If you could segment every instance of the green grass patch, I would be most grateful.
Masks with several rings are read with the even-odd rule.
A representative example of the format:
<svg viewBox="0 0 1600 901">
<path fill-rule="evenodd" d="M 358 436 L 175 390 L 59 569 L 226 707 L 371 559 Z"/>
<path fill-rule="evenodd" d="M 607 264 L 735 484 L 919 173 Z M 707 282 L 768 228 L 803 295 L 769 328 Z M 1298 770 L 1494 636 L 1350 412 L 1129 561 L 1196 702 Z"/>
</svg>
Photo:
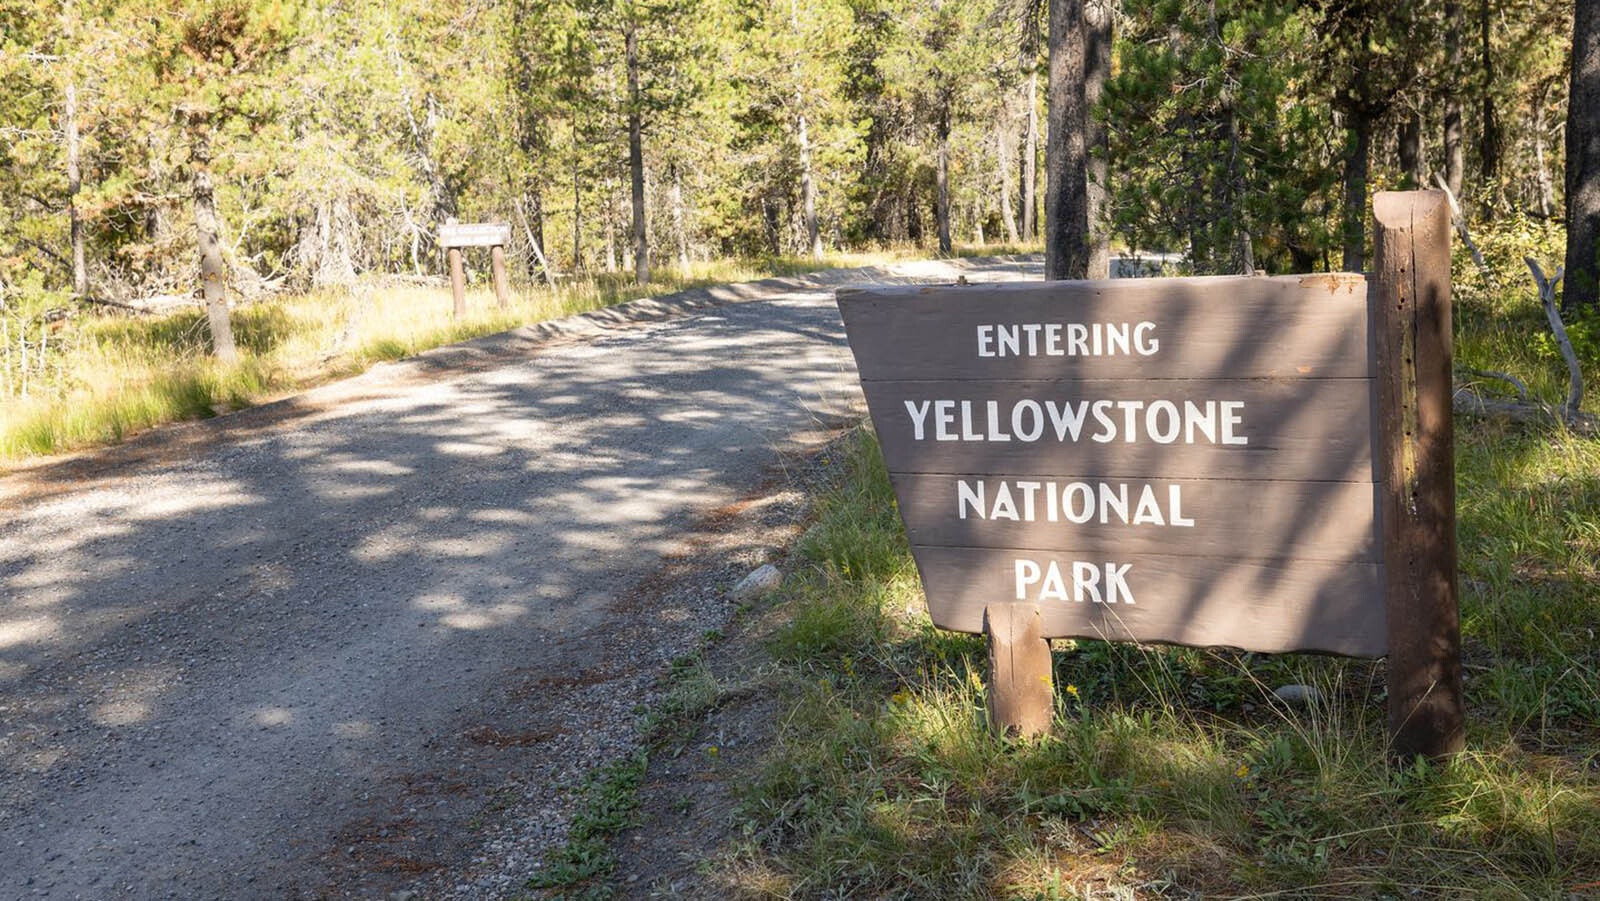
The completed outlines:
<svg viewBox="0 0 1600 901">
<path fill-rule="evenodd" d="M 7 319 L 0 334 L 0 465 L 29 457 L 110 444 L 163 423 L 206 418 L 360 372 L 377 363 L 405 358 L 435 347 L 637 299 L 697 287 L 842 267 L 881 265 L 926 254 L 915 247 L 869 253 L 830 255 L 821 262 L 794 258 L 696 263 L 684 271 L 658 266 L 649 285 L 639 286 L 628 273 L 599 274 L 549 287 L 518 285 L 508 309 L 500 310 L 486 287 L 469 290 L 467 316 L 456 321 L 448 288 L 403 287 L 282 297 L 234 309 L 231 318 L 241 362 L 228 368 L 213 361 L 204 312 L 194 308 L 163 316 L 125 317 L 88 310 L 53 324 L 42 319 L 43 307 L 65 302 L 51 297 L 27 307 L 29 317 Z M 964 248 L 962 255 L 1007 253 L 1017 247 Z M 30 341 L 25 378 L 19 337 Z"/>
<path fill-rule="evenodd" d="M 718 869 L 731 895 L 778 898 L 873 897 L 1008 898 L 1175 897 L 1565 898 L 1600 892 L 1600 661 L 1593 635 L 1600 613 L 1594 582 L 1594 523 L 1600 522 L 1600 444 L 1558 432 L 1474 427 L 1461 429 L 1458 455 L 1470 750 L 1446 765 L 1395 770 L 1384 763 L 1385 703 L 1382 663 L 1307 655 L 1267 655 L 1083 641 L 1056 643 L 1057 716 L 1051 736 L 1033 741 L 996 740 L 984 725 L 983 641 L 937 630 L 928 622 L 877 447 L 870 433 L 860 433 L 799 552 L 810 566 L 784 589 L 794 614 L 768 645 L 787 675 L 787 708 L 763 774 L 744 794 L 745 827 Z M 1273 700 L 1272 689 L 1290 683 L 1313 685 L 1321 699 L 1293 708 Z"/>
</svg>

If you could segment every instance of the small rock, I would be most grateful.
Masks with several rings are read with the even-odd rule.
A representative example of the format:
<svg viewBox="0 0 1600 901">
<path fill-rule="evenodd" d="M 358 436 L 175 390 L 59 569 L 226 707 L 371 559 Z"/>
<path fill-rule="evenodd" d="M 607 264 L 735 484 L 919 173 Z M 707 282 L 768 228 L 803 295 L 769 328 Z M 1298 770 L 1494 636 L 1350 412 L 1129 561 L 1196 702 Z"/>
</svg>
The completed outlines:
<svg viewBox="0 0 1600 901">
<path fill-rule="evenodd" d="M 732 598 L 737 601 L 743 601 L 757 597 L 776 589 L 781 583 L 784 574 L 773 564 L 764 564 L 748 574 L 730 592 Z"/>
<path fill-rule="evenodd" d="M 1320 701 L 1320 694 L 1315 687 L 1301 684 L 1290 684 L 1279 687 L 1274 691 L 1274 695 L 1280 700 L 1290 705 L 1311 705 Z"/>
</svg>

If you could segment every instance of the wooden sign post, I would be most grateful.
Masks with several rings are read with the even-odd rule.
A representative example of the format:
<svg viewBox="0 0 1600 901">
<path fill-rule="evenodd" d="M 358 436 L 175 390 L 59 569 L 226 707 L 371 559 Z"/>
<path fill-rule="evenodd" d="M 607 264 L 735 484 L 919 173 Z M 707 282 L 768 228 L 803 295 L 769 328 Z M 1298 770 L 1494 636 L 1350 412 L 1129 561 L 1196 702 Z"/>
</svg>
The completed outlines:
<svg viewBox="0 0 1600 901">
<path fill-rule="evenodd" d="M 990 636 L 990 715 L 997 731 L 1035 734 L 1047 729 L 1053 711 L 1047 638 L 1071 637 L 1391 657 L 1390 671 L 1409 672 L 1417 640 L 1394 631 L 1395 593 L 1411 576 L 1395 574 L 1394 527 L 1386 506 L 1397 447 L 1410 447 L 1413 462 L 1438 451 L 1438 415 L 1449 427 L 1448 244 L 1414 251 L 1428 266 L 1426 311 L 1411 319 L 1416 351 L 1403 359 L 1435 368 L 1443 297 L 1444 380 L 1413 374 L 1401 390 L 1439 392 L 1411 408 L 1431 429 L 1422 449 L 1385 431 L 1398 368 L 1383 330 L 1394 328 L 1385 293 L 1394 278 L 1351 274 L 1084 281 L 839 290 L 838 302 L 936 626 Z M 1438 541 L 1454 541 L 1430 507 L 1408 561 Z M 1431 613 L 1420 616 L 1430 652 L 1449 657 L 1455 644 L 1432 631 L 1446 624 Z M 1425 689 L 1426 710 L 1460 693 L 1441 677 Z M 1448 236 L 1424 229 L 1407 232 L 1408 247 Z M 1441 604 L 1432 584 L 1410 593 Z M 1438 676 L 1441 658 L 1430 657 L 1426 673 Z M 1434 574 L 1441 562 L 1407 570 Z M 1393 202 L 1380 196 L 1380 223 Z"/>
<path fill-rule="evenodd" d="M 454 306 L 454 315 L 458 318 L 465 316 L 466 312 L 462 249 L 466 247 L 486 246 L 490 248 L 494 288 L 498 304 L 503 310 L 509 303 L 509 292 L 505 265 L 504 246 L 510 242 L 511 229 L 507 224 L 464 224 L 450 223 L 440 227 L 439 244 L 447 250 Z"/>
<path fill-rule="evenodd" d="M 1380 501 L 1388 624 L 1388 717 L 1391 756 L 1397 761 L 1448 756 L 1464 748 L 1464 733 L 1460 657 L 1453 451 L 1451 298 L 1448 200 L 1442 191 L 1380 193 L 1374 198 L 1376 270 L 1372 291 L 1379 316 L 1375 348 L 1380 370 L 1377 410 L 1384 473 Z"/>
</svg>

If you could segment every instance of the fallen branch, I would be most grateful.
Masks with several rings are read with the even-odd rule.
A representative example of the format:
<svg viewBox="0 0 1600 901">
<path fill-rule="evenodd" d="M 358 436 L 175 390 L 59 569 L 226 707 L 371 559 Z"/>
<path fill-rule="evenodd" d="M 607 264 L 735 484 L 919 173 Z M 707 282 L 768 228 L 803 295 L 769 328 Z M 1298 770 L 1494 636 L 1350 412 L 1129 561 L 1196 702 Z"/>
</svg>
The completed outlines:
<svg viewBox="0 0 1600 901">
<path fill-rule="evenodd" d="M 1569 392 L 1564 411 L 1569 423 L 1579 415 L 1583 394 L 1583 382 L 1581 368 L 1556 304 L 1555 292 L 1556 286 L 1564 276 L 1564 269 L 1558 266 L 1553 277 L 1547 278 L 1536 260 L 1526 255 L 1525 260 L 1538 286 L 1540 301 L 1567 366 L 1569 374 Z"/>
<path fill-rule="evenodd" d="M 1590 436 L 1600 433 L 1600 420 L 1592 415 L 1580 412 L 1570 416 L 1548 405 L 1535 402 L 1522 402 L 1483 397 L 1470 389 L 1463 387 L 1456 390 L 1453 397 L 1453 409 L 1456 416 L 1486 418 L 1504 418 L 1517 423 L 1544 425 L 1560 424 L 1577 433 Z"/>
<path fill-rule="evenodd" d="M 1471 237 L 1469 232 L 1457 198 L 1440 173 L 1435 173 L 1435 181 L 1439 188 L 1445 192 L 1451 209 L 1452 224 L 1463 243 L 1468 249 L 1481 275 L 1489 287 L 1493 288 L 1495 284 L 1492 274 L 1482 254 Z"/>
<path fill-rule="evenodd" d="M 156 311 L 128 303 L 107 298 L 90 295 L 85 295 L 75 299 L 94 305 L 110 307 L 143 315 L 153 315 Z"/>
<path fill-rule="evenodd" d="M 1497 380 L 1509 384 L 1516 393 L 1519 401 L 1526 403 L 1529 396 L 1525 383 L 1517 377 L 1508 373 L 1462 368 L 1457 372 L 1475 377 Z"/>
</svg>

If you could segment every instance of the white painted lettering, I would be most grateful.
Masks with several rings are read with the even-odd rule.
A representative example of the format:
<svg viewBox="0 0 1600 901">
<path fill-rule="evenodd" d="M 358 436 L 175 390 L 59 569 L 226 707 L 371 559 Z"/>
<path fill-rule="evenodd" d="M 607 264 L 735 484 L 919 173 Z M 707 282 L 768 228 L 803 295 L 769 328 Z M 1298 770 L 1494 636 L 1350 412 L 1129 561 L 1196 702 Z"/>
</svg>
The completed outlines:
<svg viewBox="0 0 1600 901">
<path fill-rule="evenodd" d="M 932 401 L 922 401 L 920 407 L 911 399 L 904 402 L 913 424 L 914 440 L 919 441 L 925 440 L 925 424 Z"/>
</svg>

